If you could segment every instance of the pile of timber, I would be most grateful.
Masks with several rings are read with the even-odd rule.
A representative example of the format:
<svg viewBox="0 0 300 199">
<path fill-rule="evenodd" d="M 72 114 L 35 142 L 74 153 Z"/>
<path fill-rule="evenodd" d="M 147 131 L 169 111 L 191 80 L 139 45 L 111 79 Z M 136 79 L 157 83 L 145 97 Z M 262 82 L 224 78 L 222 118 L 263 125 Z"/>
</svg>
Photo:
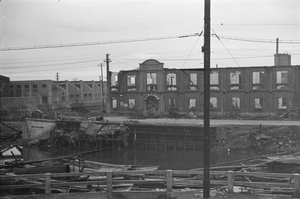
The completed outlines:
<svg viewBox="0 0 300 199">
<path fill-rule="evenodd" d="M 157 170 L 160 166 L 144 165 L 121 165 L 82 160 L 78 159 L 78 156 L 65 156 L 63 157 L 53 158 L 31 161 L 14 161 L 9 164 L 4 165 L 0 165 L 0 168 L 2 175 L 22 175 L 26 174 L 65 173 L 75 172 L 94 173 L 98 171 L 99 175 L 86 174 L 73 177 L 55 178 L 51 180 L 55 183 L 60 183 L 63 185 L 53 189 L 53 192 L 61 193 L 78 192 L 105 191 L 107 178 L 105 173 L 111 171 L 150 171 Z M 7 181 L 0 180 L 0 185 L 10 185 L 33 184 L 43 184 L 45 179 L 27 178 L 22 177 L 14 181 L 11 180 Z M 124 191 L 131 190 L 134 184 L 117 183 L 113 185 L 114 190 Z M 85 181 L 89 182 L 96 181 L 95 185 L 81 186 L 70 186 L 66 188 L 65 183 L 68 182 L 76 182 L 79 181 Z M 119 179 L 127 179 L 131 178 L 130 175 L 123 175 L 114 177 L 114 180 Z M 34 189 L 36 193 L 42 193 L 44 189 L 38 187 Z M 133 174 L 133 178 L 143 179 L 143 176 Z M 3 194 L 11 192 L 11 190 L 4 190 Z M 30 192 L 33 191 L 29 189 L 26 191 Z"/>
</svg>

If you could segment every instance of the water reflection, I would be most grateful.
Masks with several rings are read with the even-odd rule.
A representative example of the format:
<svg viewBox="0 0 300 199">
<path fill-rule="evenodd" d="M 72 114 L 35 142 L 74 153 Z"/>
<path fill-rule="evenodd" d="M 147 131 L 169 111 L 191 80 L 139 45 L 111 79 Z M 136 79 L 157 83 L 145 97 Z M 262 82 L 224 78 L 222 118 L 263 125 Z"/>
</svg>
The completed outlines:
<svg viewBox="0 0 300 199">
<path fill-rule="evenodd" d="M 152 150 L 146 149 L 139 149 L 129 148 L 125 150 L 118 150 L 102 151 L 95 154 L 89 154 L 84 156 L 87 160 L 100 161 L 109 163 L 120 164 L 146 165 L 159 165 L 161 169 L 189 169 L 203 167 L 203 152 L 194 150 L 166 150 L 156 149 Z M 211 162 L 215 162 L 214 157 L 213 157 Z"/>
<path fill-rule="evenodd" d="M 41 149 L 36 147 L 30 146 L 24 146 L 23 149 L 23 157 L 24 161 L 38 160 L 45 159 L 53 157 L 52 156 L 51 152 L 42 151 Z"/>
<path fill-rule="evenodd" d="M 143 149 L 128 147 L 128 148 L 120 150 L 115 149 L 109 150 L 100 151 L 82 155 L 79 157 L 86 160 L 102 162 L 114 164 L 146 165 L 156 165 L 160 166 L 160 169 L 191 169 L 196 168 L 203 167 L 203 151 L 176 149 L 178 150 L 168 149 Z M 80 152 L 72 150 L 61 150 L 54 152 L 45 152 L 38 148 L 32 147 L 24 147 L 24 161 L 45 159 L 49 158 L 75 154 Z M 212 153 L 211 156 L 211 165 L 217 162 L 216 158 L 216 154 Z"/>
<path fill-rule="evenodd" d="M 80 159 L 114 164 L 141 165 L 151 165 L 160 166 L 160 169 L 174 169 L 192 169 L 196 168 L 203 167 L 203 151 L 199 150 L 169 149 L 150 149 L 129 147 L 120 150 L 116 149 L 111 149 L 80 155 Z M 47 152 L 39 148 L 33 147 L 24 147 L 23 152 L 23 157 L 25 161 L 38 160 L 57 157 L 64 156 L 74 156 L 83 151 L 79 151 L 64 149 L 60 149 L 56 151 Z M 233 150 L 229 153 L 227 149 L 221 150 L 214 150 L 214 148 L 211 152 L 210 161 L 211 166 L 222 163 L 244 159 L 244 158 L 255 157 L 263 154 L 258 154 L 252 153 L 248 151 L 237 150 Z"/>
</svg>

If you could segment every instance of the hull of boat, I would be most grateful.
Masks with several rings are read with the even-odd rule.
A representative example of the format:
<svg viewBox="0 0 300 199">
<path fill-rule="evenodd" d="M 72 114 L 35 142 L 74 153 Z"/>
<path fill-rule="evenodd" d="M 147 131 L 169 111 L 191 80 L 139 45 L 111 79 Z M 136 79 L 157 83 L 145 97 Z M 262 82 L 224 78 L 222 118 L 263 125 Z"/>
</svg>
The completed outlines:
<svg viewBox="0 0 300 199">
<path fill-rule="evenodd" d="M 49 139 L 50 137 L 50 132 L 56 127 L 56 123 L 54 120 L 30 119 L 25 119 L 23 123 L 23 132 L 22 137 L 24 145 L 25 144 L 29 144 L 29 145 L 38 143 L 39 141 Z"/>
<path fill-rule="evenodd" d="M 79 146 L 81 141 L 90 142 L 97 146 L 110 142 L 112 146 L 112 142 L 117 142 L 119 146 L 128 146 L 127 140 L 129 135 L 127 131 L 128 128 L 119 124 L 115 124 L 80 121 L 66 120 L 52 120 L 38 119 L 26 118 L 23 123 L 23 134 L 22 136 L 24 145 L 33 145 L 38 143 L 44 140 L 49 140 L 48 144 L 55 144 L 61 142 L 66 142 L 69 146 L 75 148 Z M 55 140 L 55 142 L 52 141 Z"/>
</svg>

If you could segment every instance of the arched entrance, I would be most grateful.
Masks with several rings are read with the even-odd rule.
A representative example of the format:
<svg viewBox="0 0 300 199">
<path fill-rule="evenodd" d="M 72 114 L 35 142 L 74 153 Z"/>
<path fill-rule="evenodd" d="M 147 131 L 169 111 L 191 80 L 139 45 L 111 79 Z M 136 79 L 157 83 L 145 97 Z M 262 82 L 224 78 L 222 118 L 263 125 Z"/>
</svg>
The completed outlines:
<svg viewBox="0 0 300 199">
<path fill-rule="evenodd" d="M 149 111 L 156 113 L 158 110 L 158 99 L 156 97 L 152 96 L 148 96 L 146 100 L 146 110 Z"/>
<path fill-rule="evenodd" d="M 160 97 L 156 94 L 152 93 L 148 93 L 148 95 L 147 93 L 145 97 L 144 95 L 145 106 L 143 107 L 145 107 L 144 112 L 145 110 L 145 114 L 150 115 L 154 115 L 152 116 L 160 114 Z"/>
</svg>

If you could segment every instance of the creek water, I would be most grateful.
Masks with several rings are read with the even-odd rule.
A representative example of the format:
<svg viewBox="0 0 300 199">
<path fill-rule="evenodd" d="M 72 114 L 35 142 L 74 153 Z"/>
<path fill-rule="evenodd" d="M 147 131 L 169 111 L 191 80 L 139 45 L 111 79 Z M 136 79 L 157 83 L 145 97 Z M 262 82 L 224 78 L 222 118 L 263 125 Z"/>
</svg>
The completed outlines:
<svg viewBox="0 0 300 199">
<path fill-rule="evenodd" d="M 81 159 L 114 164 L 144 165 L 151 165 L 160 166 L 160 169 L 191 169 L 196 168 L 203 167 L 203 151 L 190 149 L 186 150 L 177 148 L 176 150 L 168 148 L 166 149 L 147 149 L 144 147 L 136 147 L 130 146 L 130 147 L 119 149 L 111 149 L 85 154 L 80 156 Z M 54 150 L 49 148 L 40 148 L 32 146 L 23 146 L 23 158 L 25 161 L 29 161 L 45 159 L 52 158 L 69 155 L 75 155 L 83 151 L 63 149 L 58 149 Z M 217 164 L 262 155 L 254 153 L 248 150 L 244 151 L 239 150 L 235 151 L 230 151 L 227 149 L 218 149 L 212 148 L 210 155 L 210 165 L 214 165 Z"/>
<path fill-rule="evenodd" d="M 151 149 L 128 147 L 119 150 L 117 149 L 109 149 L 81 155 L 80 158 L 86 160 L 115 164 L 140 165 L 151 165 L 160 166 L 160 169 L 169 169 L 178 170 L 191 169 L 203 167 L 203 150 L 190 150 L 176 149 L 178 150 L 170 149 Z M 75 154 L 79 153 L 79 151 L 71 150 L 66 150 L 46 151 L 39 148 L 33 147 L 24 147 L 23 152 L 23 156 L 24 160 L 37 160 L 57 157 Z M 229 161 L 242 159 L 246 157 L 250 157 L 252 155 L 239 151 L 233 151 L 229 152 L 226 148 L 226 150 L 215 152 L 217 151 L 212 151 L 210 157 L 210 164 L 212 165 L 220 163 Z"/>
</svg>

